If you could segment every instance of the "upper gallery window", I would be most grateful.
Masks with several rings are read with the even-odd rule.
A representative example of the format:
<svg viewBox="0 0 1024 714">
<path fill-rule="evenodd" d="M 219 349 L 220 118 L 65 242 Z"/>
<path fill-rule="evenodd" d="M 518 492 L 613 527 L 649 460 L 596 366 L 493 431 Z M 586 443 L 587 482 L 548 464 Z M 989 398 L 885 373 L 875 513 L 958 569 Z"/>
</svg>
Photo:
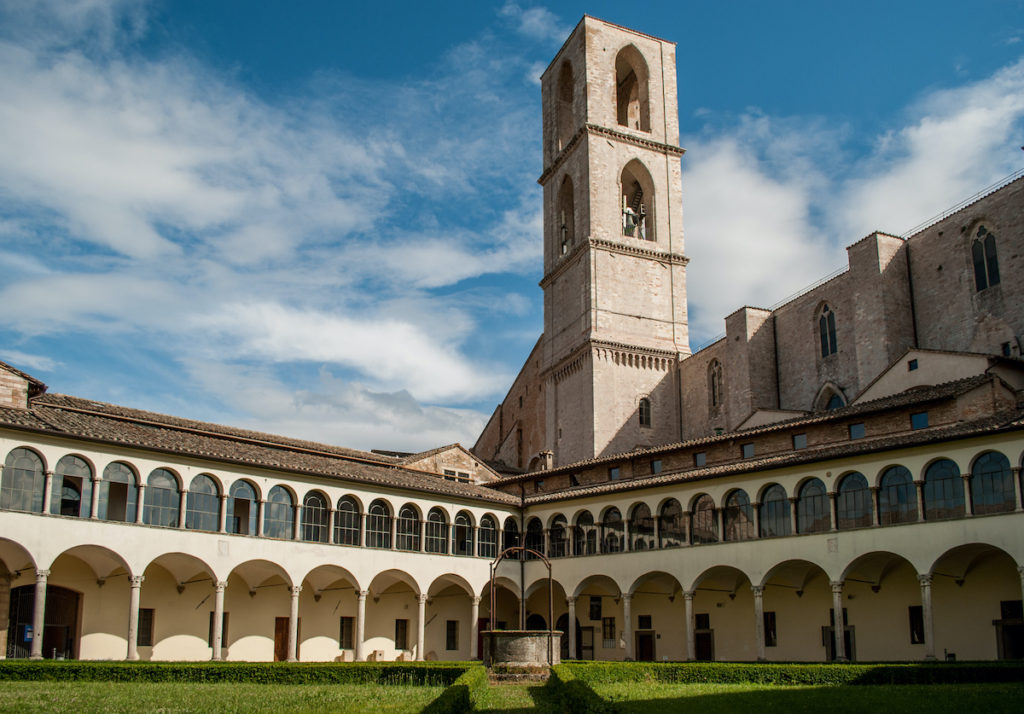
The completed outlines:
<svg viewBox="0 0 1024 714">
<path fill-rule="evenodd" d="M 560 151 L 566 147 L 571 139 L 575 128 L 575 121 L 573 109 L 573 95 L 574 83 L 572 65 L 565 61 L 560 72 L 557 91 L 558 99 L 556 107 L 557 121 L 557 151 Z"/>
<path fill-rule="evenodd" d="M 819 331 L 821 351 L 822 358 L 836 353 L 837 349 L 836 334 L 836 323 L 835 314 L 826 303 L 823 307 L 819 317 Z"/>
<path fill-rule="evenodd" d="M 618 53 L 615 64 L 616 82 L 616 117 L 618 125 L 650 133 L 651 127 L 647 64 L 636 47 L 629 45 Z"/>
<path fill-rule="evenodd" d="M 976 288 L 979 292 L 1000 282 L 995 235 L 989 232 L 985 226 L 980 226 L 977 231 L 971 247 L 975 278 Z"/>
<path fill-rule="evenodd" d="M 622 232 L 624 236 L 640 238 L 642 240 L 655 240 L 653 218 L 654 184 L 648 171 L 640 161 L 634 159 L 623 168 L 620 178 L 620 197 L 622 216 Z"/>
</svg>

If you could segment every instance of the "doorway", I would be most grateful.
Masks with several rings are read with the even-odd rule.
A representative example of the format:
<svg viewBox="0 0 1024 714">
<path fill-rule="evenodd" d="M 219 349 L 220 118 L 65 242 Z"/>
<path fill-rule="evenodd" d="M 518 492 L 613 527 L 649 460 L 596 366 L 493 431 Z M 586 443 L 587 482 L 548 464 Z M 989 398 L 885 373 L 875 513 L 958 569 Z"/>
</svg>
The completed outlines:
<svg viewBox="0 0 1024 714">
<path fill-rule="evenodd" d="M 635 634 L 635 645 L 636 661 L 656 661 L 655 640 L 655 632 L 651 630 L 649 631 L 637 631 Z"/>
<path fill-rule="evenodd" d="M 46 589 L 46 604 L 44 614 L 43 647 L 43 657 L 49 659 L 72 659 L 76 657 L 78 648 L 78 617 L 80 593 L 57 586 L 48 585 Z M 11 589 L 8 631 L 7 658 L 26 658 L 30 656 L 33 636 L 32 625 L 35 596 L 35 585 L 27 585 Z"/>
<path fill-rule="evenodd" d="M 286 661 L 288 656 L 288 643 L 289 617 L 275 617 L 274 640 L 274 661 Z M 299 656 L 301 637 L 301 618 L 299 618 L 297 625 L 296 648 L 296 659 L 299 660 Z"/>
<path fill-rule="evenodd" d="M 578 630 L 577 650 L 578 648 L 578 659 L 585 660 L 594 660 L 594 626 L 582 627 Z"/>
</svg>

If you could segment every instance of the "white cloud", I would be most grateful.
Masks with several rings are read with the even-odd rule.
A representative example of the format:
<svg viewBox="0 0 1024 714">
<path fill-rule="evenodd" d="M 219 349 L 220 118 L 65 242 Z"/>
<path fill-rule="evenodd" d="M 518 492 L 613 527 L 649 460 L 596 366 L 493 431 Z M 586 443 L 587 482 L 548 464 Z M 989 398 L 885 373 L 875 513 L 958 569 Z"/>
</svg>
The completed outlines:
<svg viewBox="0 0 1024 714">
<path fill-rule="evenodd" d="M 521 34 L 537 40 L 561 43 L 568 35 L 572 28 L 564 23 L 552 12 L 546 8 L 540 6 L 524 7 L 515 2 L 510 0 L 500 9 L 499 14 L 504 17 L 508 17 L 516 22 L 516 30 Z"/>
<path fill-rule="evenodd" d="M 61 367 L 62 363 L 43 355 L 33 354 L 17 350 L 6 349 L 0 351 L 0 359 L 10 364 L 29 370 L 38 370 L 42 372 L 51 372 Z"/>
</svg>

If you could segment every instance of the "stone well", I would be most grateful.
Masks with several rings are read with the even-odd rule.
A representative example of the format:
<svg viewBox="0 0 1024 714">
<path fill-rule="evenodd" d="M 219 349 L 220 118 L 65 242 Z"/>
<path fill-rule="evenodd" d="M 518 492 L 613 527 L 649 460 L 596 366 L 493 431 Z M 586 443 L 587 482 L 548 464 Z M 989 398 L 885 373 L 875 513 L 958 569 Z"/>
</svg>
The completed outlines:
<svg viewBox="0 0 1024 714">
<path fill-rule="evenodd" d="M 560 663 L 560 645 L 561 631 L 531 630 L 495 630 L 483 632 L 483 650 L 482 654 L 483 664 L 488 667 L 496 665 L 531 666 L 546 666 Z M 549 662 L 549 636 L 551 657 Z"/>
</svg>

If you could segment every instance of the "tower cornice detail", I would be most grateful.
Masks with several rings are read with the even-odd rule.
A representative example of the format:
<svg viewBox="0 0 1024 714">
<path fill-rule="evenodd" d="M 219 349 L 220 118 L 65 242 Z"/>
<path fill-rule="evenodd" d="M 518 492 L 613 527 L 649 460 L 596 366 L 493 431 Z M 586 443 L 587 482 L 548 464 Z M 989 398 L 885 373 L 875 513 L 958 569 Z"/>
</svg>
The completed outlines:
<svg viewBox="0 0 1024 714">
<path fill-rule="evenodd" d="M 688 265 L 689 258 L 681 254 L 662 251 L 600 239 L 590 238 L 579 243 L 566 255 L 559 260 L 557 266 L 546 274 L 539 283 L 540 288 L 545 288 L 572 264 L 576 261 L 579 255 L 589 248 L 620 254 L 646 258 L 672 265 Z"/>
<path fill-rule="evenodd" d="M 686 150 L 679 146 L 658 142 L 630 133 L 620 131 L 593 124 L 588 123 L 581 127 L 537 180 L 540 185 L 544 185 L 551 176 L 556 173 L 573 149 L 579 143 L 581 136 L 585 133 L 612 138 L 625 143 L 655 151 L 667 155 L 682 156 Z"/>
</svg>

